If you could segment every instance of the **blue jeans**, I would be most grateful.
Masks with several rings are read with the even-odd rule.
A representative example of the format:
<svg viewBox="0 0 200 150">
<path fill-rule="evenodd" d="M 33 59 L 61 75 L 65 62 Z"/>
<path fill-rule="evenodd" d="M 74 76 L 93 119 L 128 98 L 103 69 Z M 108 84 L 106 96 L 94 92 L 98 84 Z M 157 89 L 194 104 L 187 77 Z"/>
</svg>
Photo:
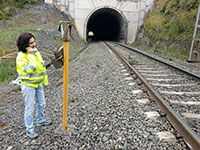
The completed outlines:
<svg viewBox="0 0 200 150">
<path fill-rule="evenodd" d="M 22 84 L 21 83 L 21 88 L 23 97 L 25 102 L 25 108 L 24 119 L 27 132 L 28 131 L 34 131 L 33 120 L 34 102 L 35 100 L 36 102 L 37 109 L 36 113 L 36 117 L 37 123 L 40 123 L 44 121 L 44 113 L 45 99 L 43 85 L 37 88 L 32 87 Z"/>
</svg>

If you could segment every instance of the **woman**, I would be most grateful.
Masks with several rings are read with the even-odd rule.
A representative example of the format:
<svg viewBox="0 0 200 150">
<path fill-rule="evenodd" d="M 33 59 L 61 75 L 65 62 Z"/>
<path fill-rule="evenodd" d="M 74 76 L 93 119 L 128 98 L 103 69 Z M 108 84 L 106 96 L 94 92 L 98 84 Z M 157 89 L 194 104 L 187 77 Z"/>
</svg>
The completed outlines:
<svg viewBox="0 0 200 150">
<path fill-rule="evenodd" d="M 36 44 L 35 37 L 30 33 L 23 33 L 18 37 L 17 44 L 17 45 L 19 52 L 16 59 L 16 64 L 18 75 L 18 77 L 21 81 L 21 87 L 22 93 L 25 103 L 25 108 L 24 119 L 26 128 L 26 132 L 27 134 L 30 138 L 34 138 L 38 137 L 38 135 L 35 131 L 34 133 L 33 118 L 34 104 L 34 100 L 36 100 L 36 104 L 37 108 L 36 115 L 37 124 L 38 126 L 45 125 L 49 125 L 53 122 L 50 120 L 44 120 L 44 112 L 45 98 L 44 94 L 43 85 L 48 85 L 48 80 L 47 76 L 46 69 L 44 66 L 44 62 L 40 53 L 36 48 Z"/>
</svg>

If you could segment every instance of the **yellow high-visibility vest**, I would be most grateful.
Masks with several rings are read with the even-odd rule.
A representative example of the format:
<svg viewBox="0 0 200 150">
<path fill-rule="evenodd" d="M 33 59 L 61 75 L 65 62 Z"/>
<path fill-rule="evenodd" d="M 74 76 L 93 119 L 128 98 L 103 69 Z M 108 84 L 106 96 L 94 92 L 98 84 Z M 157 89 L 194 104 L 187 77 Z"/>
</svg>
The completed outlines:
<svg viewBox="0 0 200 150">
<path fill-rule="evenodd" d="M 29 54 L 28 52 L 24 53 L 23 52 L 19 52 L 16 59 L 16 65 L 18 74 L 18 78 L 20 79 L 22 84 L 36 88 L 38 88 L 41 84 L 46 85 L 48 85 L 48 79 L 46 69 L 44 66 L 44 62 L 41 55 L 39 51 L 38 51 L 34 53 L 36 54 Z"/>
</svg>

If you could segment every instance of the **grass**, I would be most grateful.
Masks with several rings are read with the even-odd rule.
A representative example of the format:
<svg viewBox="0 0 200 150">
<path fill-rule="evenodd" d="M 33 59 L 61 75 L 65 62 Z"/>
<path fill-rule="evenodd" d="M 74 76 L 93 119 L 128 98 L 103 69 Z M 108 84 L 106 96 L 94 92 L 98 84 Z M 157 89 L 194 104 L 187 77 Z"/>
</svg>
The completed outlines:
<svg viewBox="0 0 200 150">
<path fill-rule="evenodd" d="M 104 77 L 104 80 L 108 80 L 110 77 L 109 73 L 108 75 L 107 73 Z"/>
<path fill-rule="evenodd" d="M 96 64 L 96 67 L 99 68 L 100 68 L 100 64 Z"/>
<path fill-rule="evenodd" d="M 146 35 L 147 35 L 154 40 L 163 40 L 174 39 L 174 40 L 182 42 L 188 39 L 191 39 L 192 37 L 195 22 L 193 14 L 194 15 L 193 11 L 194 12 L 196 12 L 196 9 L 190 12 L 182 11 L 177 15 L 181 15 L 181 13 L 185 14 L 185 16 L 178 16 L 172 19 L 165 16 L 165 14 L 158 12 L 150 14 L 145 20 L 144 25 L 145 30 L 147 31 Z M 194 24 L 191 24 L 191 22 L 194 22 Z"/>
<path fill-rule="evenodd" d="M 5 81 L 9 79 L 9 76 L 14 75 L 12 76 L 16 76 L 17 73 L 16 72 L 15 66 L 14 68 L 13 65 L 12 66 L 9 62 L 5 62 L 1 60 L 0 61 L 0 82 L 1 82 Z"/>
<path fill-rule="evenodd" d="M 16 41 L 17 37 L 23 32 L 30 31 L 34 32 L 36 31 L 36 27 L 29 25 L 22 27 L 16 27 L 9 30 L 0 30 L 0 56 L 3 56 L 13 52 L 14 51 L 19 51 L 17 50 Z M 11 77 L 16 77 L 16 74 L 15 59 L 8 59 L 6 60 L 0 59 L 0 82 L 3 82 L 7 80 L 10 80 Z"/>
<path fill-rule="evenodd" d="M 148 50 L 155 51 L 155 50 L 159 52 L 161 55 L 166 56 L 173 57 L 181 59 L 187 59 L 188 55 L 187 57 L 187 50 L 185 49 L 167 49 L 167 50 L 162 48 L 162 43 L 161 43 L 157 46 L 153 47 L 142 44 L 138 39 L 137 41 L 136 41 L 130 45 L 133 47 L 135 47 L 139 49 L 146 50 L 146 51 Z M 130 61 L 132 60 L 129 57 Z"/>
<path fill-rule="evenodd" d="M 14 73 L 16 69 L 15 65 L 12 65 L 13 69 L 10 68 L 9 63 L 15 64 L 15 55 L 12 55 L 13 59 L 8 58 L 7 55 L 14 52 L 18 52 L 18 49 L 16 45 L 16 41 L 19 35 L 24 32 L 30 32 L 34 34 L 38 32 L 38 28 L 41 28 L 45 26 L 47 29 L 48 25 L 48 24 L 44 25 L 44 24 L 46 20 L 37 21 L 41 19 L 43 19 L 39 16 L 39 12 L 36 10 L 24 10 L 24 11 L 21 9 L 23 12 L 18 15 L 18 17 L 7 21 L 2 21 L 0 25 L 0 57 L 1 65 L 0 82 L 7 81 L 5 80 L 10 80 Z M 70 51 L 73 51 L 73 54 L 78 55 L 79 55 L 79 51 L 83 46 L 83 42 L 84 41 L 81 40 L 77 41 L 70 41 Z M 49 24 L 57 25 L 59 18 L 53 14 L 47 12 L 43 14 L 46 19 L 51 23 Z M 51 57 L 52 58 L 54 53 L 53 50 L 50 53 L 48 50 L 44 50 L 43 53 L 43 58 L 46 59 Z M 57 45 L 60 41 L 60 37 L 58 36 L 53 39 L 52 42 L 53 45 Z M 0 11 L 4 6 L 4 8 L 8 6 L 10 7 L 13 5 L 7 5 L 6 3 L 2 4 L 0 2 Z M 1 60 L 2 56 L 6 56 L 6 60 L 8 60 L 9 61 L 5 61 L 5 59 Z M 13 1 L 15 0 L 9 0 L 9 2 Z"/>
<path fill-rule="evenodd" d="M 136 41 L 130 44 L 130 46 L 138 48 L 144 50 L 146 50 L 150 48 L 150 46 L 142 44 L 140 40 L 136 40 Z"/>
<path fill-rule="evenodd" d="M 139 62 L 135 59 L 133 59 L 129 54 L 128 59 L 128 63 L 131 65 L 137 65 Z"/>
<path fill-rule="evenodd" d="M 187 56 L 183 53 L 185 53 L 185 50 L 183 49 L 169 50 L 159 49 L 155 49 L 159 52 L 160 52 L 161 55 L 171 57 L 182 59 L 187 59 Z M 155 50 L 154 48 L 153 50 Z"/>
<path fill-rule="evenodd" d="M 71 40 L 69 44 L 69 48 L 71 51 L 75 51 L 80 49 L 81 48 L 82 48 L 84 41 L 80 39 L 80 40 L 75 41 Z"/>
<path fill-rule="evenodd" d="M 0 28 L 0 57 L 4 56 L 11 53 L 19 51 L 18 50 L 16 44 L 17 37 L 22 33 L 25 32 L 31 32 L 33 33 L 37 31 L 37 25 L 31 24 L 33 25 L 29 25 L 27 24 L 23 26 L 15 26 L 9 29 Z M 0 59 L 0 82 L 8 81 L 12 78 L 10 77 L 16 77 L 16 74 L 15 57 L 12 57 L 15 59 Z"/>
<path fill-rule="evenodd" d="M 10 19 L 13 15 L 17 14 L 17 13 L 19 9 L 24 7 L 25 4 L 32 4 L 32 5 L 37 3 L 37 0 L 0 0 L 0 20 L 6 20 Z"/>
<path fill-rule="evenodd" d="M 194 30 L 194 28 L 200 0 L 161 0 L 156 2 L 154 7 L 156 8 L 145 17 L 144 23 L 141 27 L 141 30 L 145 30 L 143 36 L 149 40 L 147 44 L 140 39 L 138 39 L 142 41 L 137 41 L 132 44 L 131 45 L 141 49 L 149 50 L 147 49 L 157 50 L 163 55 L 184 59 L 187 59 L 188 56 Z M 195 43 L 194 47 L 196 48 L 197 44 Z"/>
<path fill-rule="evenodd" d="M 0 56 L 3 56 L 9 53 L 17 50 L 16 44 L 16 40 L 19 35 L 24 32 L 34 32 L 32 33 L 36 32 L 37 28 L 36 26 L 32 25 L 26 25 L 22 27 L 15 27 L 9 30 L 0 30 Z"/>
</svg>

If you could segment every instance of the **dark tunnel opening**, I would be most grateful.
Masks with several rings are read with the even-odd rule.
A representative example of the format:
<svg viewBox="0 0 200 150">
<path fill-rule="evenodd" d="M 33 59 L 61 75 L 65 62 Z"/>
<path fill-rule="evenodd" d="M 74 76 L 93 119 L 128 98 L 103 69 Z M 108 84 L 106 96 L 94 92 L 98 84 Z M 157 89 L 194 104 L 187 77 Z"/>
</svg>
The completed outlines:
<svg viewBox="0 0 200 150">
<path fill-rule="evenodd" d="M 87 32 L 86 37 L 87 35 L 87 41 L 120 41 L 122 33 L 123 32 L 125 31 L 125 22 L 121 14 L 115 10 L 113 9 L 107 8 L 103 8 L 99 10 L 98 10 L 92 14 L 88 21 L 87 28 Z M 91 31 L 93 32 L 93 33 L 92 37 L 89 32 Z M 88 34 L 89 33 L 89 36 Z"/>
</svg>

